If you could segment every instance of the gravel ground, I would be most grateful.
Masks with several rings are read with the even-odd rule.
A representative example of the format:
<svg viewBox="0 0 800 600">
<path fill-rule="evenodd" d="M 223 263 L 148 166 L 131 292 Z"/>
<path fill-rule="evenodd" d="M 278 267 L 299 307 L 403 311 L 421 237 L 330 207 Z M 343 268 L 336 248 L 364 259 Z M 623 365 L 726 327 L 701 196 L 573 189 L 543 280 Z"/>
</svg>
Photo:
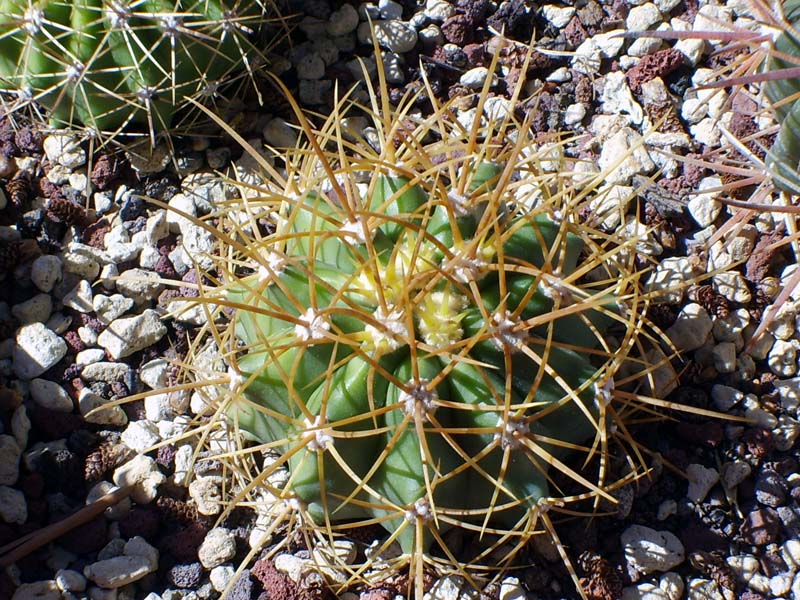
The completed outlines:
<svg viewBox="0 0 800 600">
<path fill-rule="evenodd" d="M 796 230 L 793 220 L 769 212 L 752 215 L 712 244 L 705 243 L 736 216 L 708 191 L 719 185 L 721 176 L 658 152 L 708 157 L 724 143 L 719 124 L 741 137 L 771 126 L 748 97 L 692 90 L 733 57 L 700 40 L 624 39 L 615 33 L 644 29 L 709 30 L 730 23 L 752 26 L 745 0 L 714 4 L 695 0 L 595 1 L 556 5 L 480 0 L 347 4 L 324 0 L 298 0 L 292 6 L 303 18 L 277 68 L 304 106 L 325 113 L 336 80 L 343 89 L 360 77 L 357 57 L 372 60 L 366 14 L 375 22 L 393 95 L 418 84 L 421 64 L 440 97 L 465 96 L 482 84 L 496 32 L 526 42 L 534 32 L 541 48 L 529 77 L 533 89 L 543 88 L 533 127 L 540 132 L 590 133 L 593 141 L 574 150 L 609 165 L 663 116 L 659 131 L 608 178 L 623 190 L 641 186 L 626 214 L 654 229 L 643 251 L 659 259 L 651 286 L 667 286 L 703 271 L 717 271 L 706 283 L 672 295 L 650 315 L 684 354 L 675 364 L 683 375 L 669 399 L 750 419 L 747 424 L 672 413 L 673 420 L 647 425 L 640 434 L 669 465 L 621 499 L 613 517 L 564 523 L 558 528 L 592 599 L 800 599 L 800 521 L 798 337 L 794 331 L 800 291 L 785 302 L 760 341 L 746 352 L 744 347 L 778 291 L 789 279 L 797 262 L 790 245 L 777 243 Z M 169 303 L 192 294 L 198 275 L 191 263 L 213 248 L 213 239 L 202 229 L 139 199 L 144 195 L 200 216 L 231 193 L 212 173 L 232 167 L 243 177 L 254 167 L 234 143 L 216 138 L 198 139 L 144 162 L 131 156 L 89 151 L 89 145 L 69 133 L 43 133 L 31 125 L 14 130 L 6 123 L 0 127 L 0 276 L 0 381 L 0 547 L 67 516 L 120 483 L 138 481 L 134 494 L 53 543 L 0 571 L 0 599 L 211 599 L 219 597 L 258 530 L 250 511 L 237 510 L 222 524 L 205 515 L 204 503 L 216 489 L 185 488 L 186 451 L 170 445 L 126 463 L 135 453 L 174 435 L 196 408 L 190 393 L 161 394 L 82 416 L 116 399 L 176 382 L 176 371 L 167 361 L 184 357 L 198 320 L 163 318 Z M 272 561 L 260 560 L 239 579 L 229 597 L 239 600 L 325 597 L 307 571 L 308 551 L 299 546 Z M 484 591 L 486 598 L 577 598 L 559 555 L 545 544 L 530 551 L 533 566 Z M 292 142 L 287 105 L 275 95 L 264 110 L 238 106 L 227 118 L 245 138 L 278 146 Z M 479 597 L 455 577 L 432 581 L 431 597 L 452 600 Z M 401 581 L 348 594 L 350 600 L 389 599 L 404 588 Z M 512 51 L 505 56 L 495 94 L 502 96 L 518 73 L 519 57 Z M 607 228 L 623 227 L 617 205 L 594 207 Z M 219 465 L 199 463 L 201 481 L 212 480 Z M 642 176 L 663 170 L 655 186 L 642 188 Z M 354 557 L 360 547 L 344 544 L 339 550 Z"/>
</svg>

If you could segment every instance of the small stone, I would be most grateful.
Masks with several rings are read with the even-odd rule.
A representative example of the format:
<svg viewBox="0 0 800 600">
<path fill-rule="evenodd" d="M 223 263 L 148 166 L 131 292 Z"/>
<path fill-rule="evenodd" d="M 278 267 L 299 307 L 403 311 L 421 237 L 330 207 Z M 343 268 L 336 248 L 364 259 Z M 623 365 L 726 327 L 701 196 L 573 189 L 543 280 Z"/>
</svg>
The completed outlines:
<svg viewBox="0 0 800 600">
<path fill-rule="evenodd" d="M 797 372 L 797 348 L 793 342 L 778 339 L 774 343 L 767 357 L 767 362 L 771 371 L 776 375 L 780 377 L 793 377 Z"/>
<path fill-rule="evenodd" d="M 211 569 L 224 563 L 232 559 L 236 553 L 236 541 L 231 531 L 220 526 L 209 531 L 199 549 L 198 550 L 198 557 L 203 566 L 207 569 Z"/>
<path fill-rule="evenodd" d="M 649 292 L 658 292 L 659 299 L 670 304 L 678 304 L 682 301 L 684 292 L 683 287 L 684 282 L 692 277 L 693 269 L 689 260 L 685 257 L 669 257 L 662 260 L 654 272 L 647 281 L 645 289 Z"/>
<path fill-rule="evenodd" d="M 114 321 L 98 336 L 97 343 L 107 351 L 111 357 L 116 360 L 128 356 L 153 344 L 159 340 L 167 333 L 167 329 L 161 321 L 157 312 L 151 309 L 147 309 L 140 315 L 128 318 L 121 318 Z"/>
<path fill-rule="evenodd" d="M 749 477 L 752 471 L 752 469 L 749 464 L 743 461 L 724 462 L 721 467 L 720 472 L 720 478 L 721 482 L 726 489 L 732 490 Z"/>
<path fill-rule="evenodd" d="M 787 491 L 788 485 L 785 479 L 776 472 L 770 469 L 761 471 L 756 481 L 755 492 L 756 501 L 760 504 L 770 507 L 775 508 L 783 504 L 786 500 Z"/>
<path fill-rule="evenodd" d="M 34 402 L 43 407 L 54 411 L 67 413 L 72 412 L 74 405 L 73 401 L 63 387 L 54 382 L 38 378 L 30 381 L 30 392 Z"/>
<path fill-rule="evenodd" d="M 97 277 L 100 272 L 100 267 L 98 261 L 94 258 L 87 255 L 74 252 L 68 252 L 63 255 L 63 260 L 62 267 L 64 272 L 73 273 L 79 277 L 86 279 L 93 280 Z"/>
<path fill-rule="evenodd" d="M 220 488 L 222 481 L 221 477 L 217 476 L 197 476 L 189 485 L 189 495 L 195 503 L 200 514 L 208 516 L 212 516 L 218 514 L 221 510 L 221 504 L 222 500 Z"/>
<path fill-rule="evenodd" d="M 70 135 L 64 134 L 51 134 L 44 139 L 43 143 L 43 147 L 45 154 L 51 163 L 58 164 L 68 169 L 74 169 L 83 165 L 86 161 L 86 151 L 81 147 L 79 142 Z"/>
<path fill-rule="evenodd" d="M 12 307 L 11 312 L 18 321 L 23 325 L 39 322 L 40 323 L 46 322 L 52 311 L 52 299 L 50 294 L 40 293 L 21 303 L 17 304 Z"/>
<path fill-rule="evenodd" d="M 317 54 L 312 52 L 307 54 L 299 60 L 296 66 L 297 74 L 298 78 L 309 80 L 317 80 L 322 78 L 325 73 L 325 64 L 321 57 Z"/>
<path fill-rule="evenodd" d="M 327 30 L 328 34 L 334 37 L 341 36 L 352 32 L 356 30 L 359 24 L 359 17 L 356 8 L 349 4 L 343 4 L 339 9 L 331 13 L 327 26 Z"/>
<path fill-rule="evenodd" d="M 442 23 L 449 18 L 456 14 L 456 7 L 446 0 L 426 0 L 424 14 L 432 21 L 436 23 Z"/>
<path fill-rule="evenodd" d="M 698 193 L 690 199 L 687 207 L 690 214 L 697 223 L 702 227 L 707 227 L 712 225 L 722 210 L 723 205 L 715 199 L 719 192 Z M 698 185 L 698 191 L 720 187 L 722 185 L 720 177 L 715 176 L 703 178 Z"/>
<path fill-rule="evenodd" d="M 392 0 L 379 0 L 378 7 L 381 18 L 387 20 L 396 19 L 400 19 L 402 16 L 403 9 L 402 5 Z"/>
<path fill-rule="evenodd" d="M 88 313 L 93 311 L 93 294 L 91 285 L 86 279 L 79 281 L 74 288 L 63 297 L 62 303 L 66 306 L 82 313 Z"/>
<path fill-rule="evenodd" d="M 712 285 L 717 292 L 728 300 L 735 303 L 742 304 L 748 304 L 752 298 L 747 282 L 741 273 L 734 271 L 719 273 L 712 277 Z"/>
<path fill-rule="evenodd" d="M 741 528 L 743 537 L 746 543 L 756 546 L 764 546 L 777 541 L 781 525 L 780 520 L 775 511 L 769 508 L 764 508 L 751 511 L 747 516 Z"/>
<path fill-rule="evenodd" d="M 685 557 L 684 547 L 678 538 L 669 531 L 658 531 L 639 525 L 632 525 L 622 533 L 621 540 L 624 550 L 629 572 L 638 576 L 658 571 L 667 571 L 682 563 Z"/>
<path fill-rule="evenodd" d="M 374 33 L 379 45 L 383 48 L 399 54 L 403 54 L 412 50 L 416 44 L 418 39 L 417 32 L 409 25 L 399 20 L 386 20 L 373 23 L 371 30 L 368 22 L 363 23 L 358 26 L 358 38 L 361 43 L 367 44 L 372 42 L 372 33 Z"/>
<path fill-rule="evenodd" d="M 566 125 L 573 126 L 580 124 L 588 112 L 586 108 L 582 103 L 573 103 L 566 108 L 564 112 L 564 122 Z"/>
<path fill-rule="evenodd" d="M 699 503 L 703 501 L 710 490 L 719 480 L 719 474 L 714 468 L 707 468 L 702 465 L 693 463 L 688 466 L 686 470 L 686 474 L 689 482 L 687 496 L 692 502 Z"/>
<path fill-rule="evenodd" d="M 20 491 L 4 485 L 0 485 L 0 519 L 7 523 L 17 524 L 21 525 L 25 523 L 28 517 L 27 506 L 24 494 Z"/>
<path fill-rule="evenodd" d="M 31 266 L 30 277 L 35 286 L 42 292 L 49 293 L 53 288 L 57 281 L 61 279 L 62 271 L 62 262 L 57 256 L 51 255 L 43 255 L 35 259 Z"/>
<path fill-rule="evenodd" d="M 656 25 L 662 21 L 663 17 L 656 5 L 648 2 L 639 6 L 635 6 L 630 10 L 626 19 L 626 26 L 628 30 L 636 32 L 641 31 L 645 31 Z"/>
<path fill-rule="evenodd" d="M 626 75 L 622 70 L 609 73 L 605 76 L 603 90 L 600 98 L 605 113 L 614 115 L 619 114 L 626 114 L 630 115 L 630 122 L 635 125 L 641 124 L 644 117 L 644 113 L 639 103 L 634 100 L 632 93 L 628 85 Z"/>
<path fill-rule="evenodd" d="M 300 582 L 304 573 L 310 568 L 310 561 L 302 559 L 293 555 L 284 553 L 275 557 L 274 562 L 275 568 L 279 571 L 287 575 L 293 582 Z"/>
<path fill-rule="evenodd" d="M 143 453 L 147 451 L 158 443 L 160 439 L 157 426 L 152 422 L 144 420 L 130 422 L 121 436 L 122 442 L 134 451 Z"/>
<path fill-rule="evenodd" d="M 130 366 L 124 363 L 119 363 L 103 361 L 104 362 L 94 363 L 83 368 L 80 374 L 83 379 L 89 383 L 101 381 L 112 385 L 115 381 L 130 382 L 133 376 L 132 369 Z"/>
<path fill-rule="evenodd" d="M 418 37 L 424 46 L 428 47 L 445 45 L 446 40 L 439 27 L 435 24 L 431 24 L 418 31 Z"/>
<path fill-rule="evenodd" d="M 770 591 L 773 598 L 785 597 L 790 593 L 793 581 L 793 574 L 789 572 L 781 573 L 770 578 L 769 583 Z"/>
<path fill-rule="evenodd" d="M 567 6 L 545 5 L 542 9 L 543 16 L 558 29 L 562 29 L 567 26 L 576 12 L 576 8 L 573 6 Z"/>
<path fill-rule="evenodd" d="M 733 407 L 744 399 L 744 393 L 732 387 L 719 384 L 713 384 L 711 392 L 711 397 L 714 404 L 717 409 L 724 412 L 730 411 Z"/>
<path fill-rule="evenodd" d="M 65 341 L 41 323 L 33 323 L 19 328 L 16 335 L 16 346 L 13 352 L 13 370 L 20 379 L 28 380 L 39 376 L 57 363 L 66 355 L 67 346 Z"/>
<path fill-rule="evenodd" d="M 669 499 L 663 501 L 659 506 L 657 512 L 657 521 L 663 521 L 673 515 L 677 514 L 677 502 L 673 499 Z"/>
<path fill-rule="evenodd" d="M 786 452 L 793 448 L 800 434 L 800 422 L 794 418 L 787 415 L 780 415 L 778 418 L 778 425 L 773 431 L 773 438 L 775 442 L 775 448 L 779 451 Z"/>
<path fill-rule="evenodd" d="M 138 455 L 125 464 L 116 469 L 113 476 L 114 483 L 121 487 L 130 485 L 134 486 L 131 496 L 134 501 L 141 504 L 147 504 L 155 499 L 158 487 L 166 478 L 159 470 L 154 460 L 148 456 Z"/>
<path fill-rule="evenodd" d="M 62 600 L 62 595 L 55 581 L 51 580 L 44 580 L 31 583 L 23 583 L 18 586 L 11 600 Z"/>
<path fill-rule="evenodd" d="M 84 568 L 84 576 L 101 587 L 111 589 L 118 589 L 128 584 L 141 579 L 151 572 L 150 565 L 146 558 L 138 556 L 118 556 L 113 558 L 92 563 Z"/>
<path fill-rule="evenodd" d="M 383 67 L 387 82 L 394 85 L 402 85 L 405 81 L 405 74 L 403 68 L 403 59 L 398 55 L 391 52 L 385 52 L 382 56 Z"/>
<path fill-rule="evenodd" d="M 738 309 L 730 312 L 726 317 L 719 317 L 715 318 L 712 333 L 715 339 L 720 342 L 743 342 L 742 334 L 750 322 L 750 317 L 749 312 L 745 309 Z"/>
<path fill-rule="evenodd" d="M 92 301 L 92 305 L 97 317 L 102 323 L 107 324 L 120 317 L 135 306 L 134 299 L 126 297 L 121 294 L 114 294 L 109 296 L 101 294 L 96 294 Z"/>
<path fill-rule="evenodd" d="M 652 583 L 647 582 L 645 583 L 641 583 L 635 586 L 630 586 L 623 588 L 621 600 L 669 600 L 669 597 L 666 592 Z"/>
<path fill-rule="evenodd" d="M 705 308 L 695 303 L 690 303 L 682 309 L 675 322 L 666 332 L 667 337 L 671 340 L 677 349 L 681 351 L 688 351 L 695 350 L 703 346 L 713 327 L 713 323 Z"/>
<path fill-rule="evenodd" d="M 489 76 L 489 70 L 485 67 L 476 67 L 467 71 L 460 77 L 460 84 L 471 89 L 478 89 L 482 88 L 486 80 Z"/>
<path fill-rule="evenodd" d="M 80 392 L 78 403 L 80 412 L 84 417 L 87 422 L 101 425 L 124 426 L 127 422 L 127 417 L 123 409 L 119 406 L 114 406 L 104 407 L 111 401 L 98 394 L 94 393 L 90 388 L 83 388 Z"/>
<path fill-rule="evenodd" d="M 736 367 L 736 345 L 732 342 L 721 342 L 714 347 L 712 351 L 712 358 L 714 367 L 718 373 L 732 373 Z"/>
<path fill-rule="evenodd" d="M 281 118 L 273 118 L 267 124 L 262 131 L 262 135 L 266 143 L 276 148 L 293 148 L 296 144 L 298 137 L 298 131 L 289 122 Z"/>
<path fill-rule="evenodd" d="M 220 565 L 212 569 L 209 575 L 210 582 L 215 590 L 219 592 L 223 592 L 232 580 L 236 570 L 233 566 L 225 564 L 227 565 Z"/>
<path fill-rule="evenodd" d="M 500 591 L 498 600 L 527 600 L 528 597 L 525 590 L 520 583 L 519 579 L 515 577 L 507 577 L 500 583 Z"/>
<path fill-rule="evenodd" d="M 720 600 L 725 597 L 721 592 L 718 585 L 715 581 L 701 578 L 694 578 L 689 581 L 687 593 L 687 600 Z"/>
<path fill-rule="evenodd" d="M 794 572 L 800 571 L 800 540 L 794 539 L 788 539 L 783 545 L 781 549 L 781 553 L 785 563 L 790 570 Z"/>
<path fill-rule="evenodd" d="M 60 569 L 56 574 L 55 581 L 60 590 L 67 592 L 81 592 L 85 591 L 87 582 L 85 577 L 80 573 L 78 571 L 65 569 Z"/>
<path fill-rule="evenodd" d="M 99 362 L 105 359 L 106 355 L 106 351 L 99 348 L 90 348 L 87 350 L 82 350 L 75 355 L 75 364 L 79 367 L 84 367 L 93 363 Z"/>
<path fill-rule="evenodd" d="M 623 127 L 618 130 L 602 145 L 598 162 L 600 169 L 606 173 L 606 182 L 614 184 L 628 185 L 633 176 L 648 173 L 654 169 L 655 165 L 646 149 L 641 143 L 641 135 L 629 127 Z"/>
<path fill-rule="evenodd" d="M 117 290 L 122 294 L 134 300 L 136 304 L 142 304 L 150 300 L 155 300 L 163 289 L 163 285 L 160 280 L 160 275 L 152 271 L 136 268 L 125 271 L 116 281 Z"/>
<path fill-rule="evenodd" d="M 478 600 L 480 597 L 480 593 L 472 587 L 463 577 L 456 575 L 445 575 L 435 582 L 429 593 L 429 600 Z"/>
<path fill-rule="evenodd" d="M 152 572 L 158 570 L 159 555 L 159 551 L 151 545 L 141 536 L 134 536 L 124 544 L 123 554 L 127 556 L 137 556 L 146 559 Z"/>
</svg>

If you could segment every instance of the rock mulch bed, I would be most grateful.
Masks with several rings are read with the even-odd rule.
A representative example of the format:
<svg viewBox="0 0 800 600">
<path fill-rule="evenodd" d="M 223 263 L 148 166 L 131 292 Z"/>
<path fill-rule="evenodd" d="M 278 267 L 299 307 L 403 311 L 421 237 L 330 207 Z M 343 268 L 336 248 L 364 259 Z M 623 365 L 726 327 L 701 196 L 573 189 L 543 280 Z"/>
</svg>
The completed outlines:
<svg viewBox="0 0 800 600">
<path fill-rule="evenodd" d="M 683 354 L 681 382 L 669 399 L 750 419 L 746 424 L 672 414 L 675 420 L 645 426 L 641 434 L 663 458 L 659 472 L 622 495 L 614 517 L 561 524 L 560 535 L 577 561 L 589 597 L 661 600 L 731 598 L 746 600 L 800 597 L 800 437 L 797 316 L 800 291 L 784 303 L 757 344 L 744 348 L 780 287 L 789 283 L 797 258 L 780 242 L 787 228 L 783 215 L 759 213 L 705 247 L 733 215 L 715 196 L 721 176 L 668 155 L 705 156 L 725 143 L 719 123 L 741 136 L 769 126 L 769 119 L 752 116 L 756 104 L 746 98 L 692 90 L 730 56 L 712 56 L 713 47 L 702 40 L 625 39 L 617 33 L 647 29 L 714 30 L 727 23 L 753 28 L 745 1 L 717 3 L 680 0 L 586 2 L 529 6 L 520 0 L 498 3 L 480 0 L 356 4 L 301 0 L 292 5 L 302 16 L 292 49 L 275 64 L 305 106 L 326 112 L 336 81 L 343 90 L 375 67 L 367 17 L 372 19 L 393 96 L 417 87 L 422 70 L 439 96 L 464 99 L 457 106 L 467 116 L 472 109 L 468 94 L 482 86 L 501 30 L 509 38 L 526 42 L 535 30 L 542 52 L 535 53 L 529 85 L 540 92 L 531 125 L 540 134 L 567 130 L 581 135 L 570 151 L 605 168 L 645 135 L 644 145 L 607 177 L 618 190 L 591 210 L 606 229 L 651 227 L 652 233 L 639 251 L 657 264 L 647 285 L 655 291 L 705 272 L 716 272 L 704 284 L 671 295 L 650 315 Z M 119 484 L 136 484 L 131 497 L 0 573 L 0 599 L 214 599 L 230 582 L 236 566 L 260 533 L 250 512 L 239 509 L 221 524 L 215 521 L 218 465 L 199 462 L 196 483 L 186 488 L 191 448 L 171 446 L 131 459 L 136 454 L 178 433 L 202 406 L 190 393 L 155 394 L 142 401 L 115 405 L 114 400 L 176 382 L 177 373 L 168 361 L 183 358 L 202 314 L 190 311 L 178 319 L 164 318 L 169 308 L 194 295 L 199 269 L 208 268 L 214 237 L 190 221 L 141 200 L 149 196 L 191 215 L 203 215 L 238 191 L 220 182 L 212 171 L 224 169 L 242 179 L 258 177 L 253 162 L 231 143 L 198 140 L 145 162 L 122 154 L 89 154 L 88 144 L 69 133 L 43 133 L 31 126 L 13 129 L 6 122 L 0 129 L 0 273 L 0 331 L 0 546 L 62 519 Z M 318 573 L 309 569 L 310 552 L 299 545 L 269 561 L 259 560 L 237 580 L 230 597 L 239 600 L 326 596 Z M 575 598 L 558 554 L 545 543 L 530 554 L 533 566 L 483 591 L 488 598 Z M 294 139 L 285 102 L 274 102 L 271 109 L 252 109 L 228 119 L 256 144 L 291 145 Z M 521 53 L 512 46 L 504 51 L 494 93 L 501 99 L 519 73 Z M 454 600 L 479 597 L 457 577 L 431 581 L 430 598 Z M 355 590 L 348 599 L 392 598 L 405 590 L 401 577 L 376 588 Z M 365 548 L 346 542 L 335 551 L 351 561 Z M 654 186 L 642 181 L 657 170 L 663 171 Z M 621 198 L 637 198 L 620 211 Z"/>
</svg>

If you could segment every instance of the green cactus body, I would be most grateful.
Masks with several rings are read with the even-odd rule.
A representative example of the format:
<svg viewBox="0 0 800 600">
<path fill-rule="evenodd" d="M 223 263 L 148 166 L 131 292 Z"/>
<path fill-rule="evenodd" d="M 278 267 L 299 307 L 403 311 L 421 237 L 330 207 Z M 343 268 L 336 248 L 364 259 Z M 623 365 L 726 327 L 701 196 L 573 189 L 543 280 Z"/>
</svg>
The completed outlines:
<svg viewBox="0 0 800 600">
<path fill-rule="evenodd" d="M 239 0 L 229 3 L 218 0 L 165 1 L 161 0 L 77 0 L 70 2 L 39 0 L 0 0 L 0 88 L 17 93 L 23 102 L 30 98 L 47 109 L 52 126 L 82 124 L 99 132 L 111 132 L 131 124 L 143 125 L 156 133 L 170 126 L 176 111 L 189 106 L 188 99 L 200 100 L 213 94 L 219 84 L 242 72 L 247 58 L 242 52 L 251 50 L 246 34 L 265 20 L 264 6 L 257 0 Z"/>
<path fill-rule="evenodd" d="M 765 93 L 774 107 L 776 118 L 781 126 L 773 144 L 767 154 L 766 161 L 767 165 L 776 176 L 775 183 L 777 187 L 793 194 L 800 194 L 800 176 L 797 171 L 800 164 L 800 100 L 786 100 L 800 93 L 800 79 L 796 77 L 785 77 L 766 81 L 763 85 Z M 765 66 L 767 71 L 774 71 L 798 66 L 800 62 L 800 40 L 797 36 L 797 28 L 800 23 L 800 0 L 786 0 L 783 4 L 784 15 L 789 26 L 776 40 L 774 46 L 775 53 L 768 59 Z M 782 57 L 794 57 L 793 62 Z"/>
<path fill-rule="evenodd" d="M 228 298 L 236 307 L 235 332 L 244 349 L 236 367 L 249 384 L 228 412 L 251 437 L 292 454 L 286 461 L 291 476 L 285 493 L 302 501 L 315 522 L 378 519 L 407 552 L 426 551 L 438 534 L 457 525 L 523 530 L 525 520 L 550 493 L 548 471 L 552 460 L 565 461 L 573 448 L 591 441 L 600 427 L 599 390 L 605 383 L 604 358 L 592 356 L 614 319 L 613 297 L 581 307 L 577 281 L 571 280 L 586 246 L 568 223 L 556 221 L 545 212 L 524 212 L 494 192 L 505 165 L 489 161 L 462 166 L 462 186 L 451 185 L 441 199 L 441 182 L 395 174 L 374 173 L 368 198 L 349 198 L 347 206 L 318 191 L 284 204 L 278 231 L 266 242 L 269 254 L 261 271 L 232 286 Z"/>
</svg>

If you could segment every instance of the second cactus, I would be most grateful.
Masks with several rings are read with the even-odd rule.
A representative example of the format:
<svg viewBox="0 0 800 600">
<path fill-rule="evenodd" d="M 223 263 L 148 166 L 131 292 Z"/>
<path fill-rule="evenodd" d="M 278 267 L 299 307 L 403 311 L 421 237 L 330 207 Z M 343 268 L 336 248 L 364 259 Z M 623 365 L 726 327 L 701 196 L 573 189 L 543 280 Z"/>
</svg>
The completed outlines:
<svg viewBox="0 0 800 600">
<path fill-rule="evenodd" d="M 587 248 L 580 226 L 562 219 L 546 202 L 534 210 L 517 203 L 507 184 L 516 166 L 497 157 L 477 159 L 462 156 L 443 164 L 404 162 L 394 156 L 362 183 L 325 172 L 298 193 L 283 198 L 276 215 L 279 228 L 262 242 L 259 272 L 236 280 L 227 297 L 236 309 L 235 332 L 241 348 L 234 385 L 239 394 L 228 415 L 249 436 L 281 454 L 291 475 L 283 494 L 298 500 L 316 523 L 378 520 L 406 552 L 425 551 L 450 528 L 524 535 L 539 503 L 551 497 L 553 468 L 596 493 L 603 482 L 590 483 L 565 464 L 572 454 L 588 451 L 601 431 L 617 362 L 605 342 L 610 327 L 623 320 L 613 291 L 617 282 L 597 287 L 585 283 Z"/>
</svg>

